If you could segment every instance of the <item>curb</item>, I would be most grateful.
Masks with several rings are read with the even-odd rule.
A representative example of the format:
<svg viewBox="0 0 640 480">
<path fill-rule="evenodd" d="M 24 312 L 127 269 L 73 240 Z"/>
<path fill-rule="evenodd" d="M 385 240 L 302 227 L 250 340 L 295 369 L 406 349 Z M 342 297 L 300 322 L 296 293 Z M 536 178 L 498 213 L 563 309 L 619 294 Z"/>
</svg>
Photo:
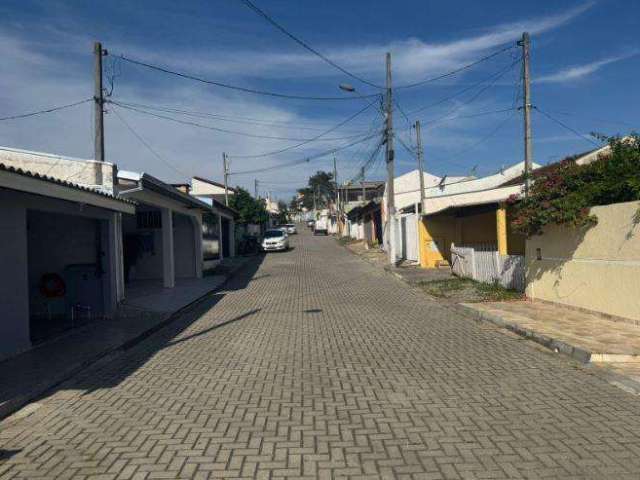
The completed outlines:
<svg viewBox="0 0 640 480">
<path fill-rule="evenodd" d="M 584 364 L 590 363 L 593 352 L 572 345 L 560 340 L 536 332 L 513 323 L 509 323 L 499 316 L 477 310 L 471 306 L 466 304 L 458 304 L 456 307 L 461 310 L 465 311 L 467 315 L 478 321 L 486 321 L 500 327 L 511 331 L 516 334 L 541 345 L 557 353 L 562 353 Z"/>
<path fill-rule="evenodd" d="M 64 372 L 57 377 L 34 387 L 31 391 L 20 397 L 9 399 L 0 406 L 0 421 L 4 420 L 34 401 L 38 399 L 87 368 L 110 356 L 115 357 L 145 340 L 174 321 L 186 311 L 204 300 L 211 295 L 221 290 L 226 286 L 236 273 L 245 268 L 250 262 L 246 262 L 228 273 L 222 283 L 195 300 L 175 311 L 155 325 L 120 344 L 99 352 L 91 358 Z"/>
</svg>

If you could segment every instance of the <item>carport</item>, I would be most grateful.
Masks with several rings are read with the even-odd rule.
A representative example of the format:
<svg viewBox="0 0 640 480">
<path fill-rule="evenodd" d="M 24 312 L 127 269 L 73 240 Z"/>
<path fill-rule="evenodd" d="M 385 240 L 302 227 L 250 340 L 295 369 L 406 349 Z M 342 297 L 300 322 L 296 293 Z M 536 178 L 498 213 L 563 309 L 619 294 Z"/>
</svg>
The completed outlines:
<svg viewBox="0 0 640 480">
<path fill-rule="evenodd" d="M 0 358 L 17 353 L 75 326 L 83 325 L 88 321 L 111 316 L 116 310 L 119 299 L 118 283 L 122 273 L 119 251 L 119 238 L 121 214 L 133 214 L 134 203 L 120 200 L 107 193 L 0 164 L 0 234 L 3 241 L 0 258 L 3 269 L 0 275 L 0 302 L 3 306 L 3 314 L 0 320 Z"/>
</svg>

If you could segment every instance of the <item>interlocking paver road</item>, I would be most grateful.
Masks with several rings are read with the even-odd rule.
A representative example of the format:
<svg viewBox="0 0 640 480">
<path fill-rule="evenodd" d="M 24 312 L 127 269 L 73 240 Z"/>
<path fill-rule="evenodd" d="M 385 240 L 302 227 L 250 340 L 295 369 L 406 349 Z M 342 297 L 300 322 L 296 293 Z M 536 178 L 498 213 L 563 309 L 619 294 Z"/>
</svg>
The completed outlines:
<svg viewBox="0 0 640 480">
<path fill-rule="evenodd" d="M 340 248 L 332 238 L 312 237 L 306 232 L 294 239 L 294 251 L 267 256 L 257 270 L 235 280 L 225 291 L 125 353 L 86 370 L 44 400 L 31 416 L 0 423 L 0 479 L 76 478 L 81 479 L 236 478 L 395 478 L 418 479 L 459 478 L 640 478 L 640 403 L 638 398 L 612 386 L 562 357 L 540 351 L 534 345 L 457 315 Z"/>
</svg>

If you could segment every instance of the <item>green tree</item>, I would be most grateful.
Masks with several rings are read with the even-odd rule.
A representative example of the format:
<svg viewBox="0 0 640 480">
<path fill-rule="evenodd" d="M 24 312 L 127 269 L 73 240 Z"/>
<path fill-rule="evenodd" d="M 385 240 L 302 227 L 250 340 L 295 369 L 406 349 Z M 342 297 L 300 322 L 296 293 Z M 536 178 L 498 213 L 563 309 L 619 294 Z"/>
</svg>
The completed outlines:
<svg viewBox="0 0 640 480">
<path fill-rule="evenodd" d="M 289 223 L 289 211 L 287 206 L 285 202 L 280 200 L 279 202 L 278 200 L 278 223 L 283 224 Z"/>
<path fill-rule="evenodd" d="M 256 199 L 246 190 L 240 187 L 236 187 L 236 193 L 229 198 L 229 206 L 238 212 L 238 223 L 247 223 L 262 224 L 268 221 L 269 216 L 263 200 Z"/>
<path fill-rule="evenodd" d="M 318 208 L 322 208 L 327 206 L 329 201 L 333 200 L 335 189 L 335 184 L 333 180 L 333 174 L 325 171 L 318 171 L 308 179 L 308 186 L 300 189 L 298 191 L 302 196 L 302 205 L 308 209 L 313 209 L 314 200 L 314 192 L 317 192 L 316 203 Z"/>
</svg>

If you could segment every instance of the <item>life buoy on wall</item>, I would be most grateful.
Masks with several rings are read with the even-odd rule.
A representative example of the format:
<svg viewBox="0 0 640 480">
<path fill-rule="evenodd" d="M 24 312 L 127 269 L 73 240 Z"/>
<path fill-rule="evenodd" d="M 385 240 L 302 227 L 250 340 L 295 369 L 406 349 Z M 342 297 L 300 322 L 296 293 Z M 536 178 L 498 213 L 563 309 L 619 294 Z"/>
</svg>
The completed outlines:
<svg viewBox="0 0 640 480">
<path fill-rule="evenodd" d="M 66 291 L 66 286 L 64 281 L 62 277 L 56 273 L 46 273 L 41 277 L 40 282 L 39 288 L 42 295 L 48 298 L 64 297 Z"/>
</svg>

